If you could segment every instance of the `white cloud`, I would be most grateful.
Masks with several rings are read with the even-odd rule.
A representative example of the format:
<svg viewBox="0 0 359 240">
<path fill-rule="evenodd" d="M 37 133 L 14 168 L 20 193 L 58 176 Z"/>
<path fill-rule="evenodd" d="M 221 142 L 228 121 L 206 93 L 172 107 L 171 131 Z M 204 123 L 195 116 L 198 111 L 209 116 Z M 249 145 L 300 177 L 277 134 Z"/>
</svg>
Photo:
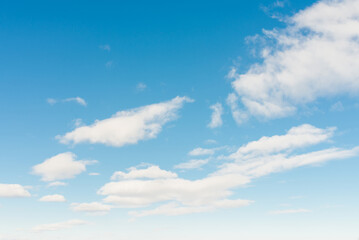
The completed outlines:
<svg viewBox="0 0 359 240">
<path fill-rule="evenodd" d="M 57 100 L 52 98 L 48 98 L 47 101 L 50 105 L 53 105 L 59 102 L 75 102 L 83 106 L 87 106 L 87 104 L 85 100 L 83 98 L 79 97 L 71 97 L 73 98 L 68 98 L 60 100 Z"/>
<path fill-rule="evenodd" d="M 245 156 L 252 156 L 252 154 L 266 154 L 303 147 L 319 143 L 327 140 L 332 137 L 335 128 L 331 128 L 321 129 L 308 124 L 304 124 L 299 126 L 291 128 L 285 135 L 277 135 L 269 137 L 263 137 L 256 141 L 253 141 L 239 148 L 237 152 L 231 156 L 234 158 L 239 158 Z"/>
<path fill-rule="evenodd" d="M 233 119 L 234 119 L 237 124 L 240 124 L 247 120 L 248 116 L 244 111 L 239 108 L 238 103 L 238 98 L 236 94 L 232 93 L 228 95 L 227 100 L 227 104 L 230 106 Z"/>
<path fill-rule="evenodd" d="M 44 196 L 39 199 L 39 201 L 44 202 L 66 202 L 66 200 L 64 196 L 57 194 L 53 194 L 55 195 L 50 195 Z"/>
<path fill-rule="evenodd" d="M 26 189 L 24 186 L 17 184 L 0 184 L 0 197 L 30 197 L 31 195 Z"/>
<path fill-rule="evenodd" d="M 217 103 L 209 107 L 213 111 L 211 117 L 211 121 L 208 125 L 209 128 L 216 128 L 222 126 L 223 123 L 222 120 L 223 109 L 222 104 L 218 103 Z"/>
<path fill-rule="evenodd" d="M 116 172 L 112 175 L 111 180 L 133 179 L 139 179 L 143 178 L 152 179 L 157 179 L 176 178 L 177 174 L 172 172 L 163 170 L 161 169 L 157 166 L 148 166 L 150 167 L 144 169 L 140 169 L 133 167 L 129 168 L 128 170 L 129 172 L 127 173 L 119 171 Z"/>
<path fill-rule="evenodd" d="M 83 98 L 79 97 L 72 97 L 74 98 L 69 98 L 62 100 L 65 102 L 75 102 L 83 106 L 87 106 L 87 104 L 85 100 Z"/>
<path fill-rule="evenodd" d="M 285 209 L 287 210 L 282 210 L 270 211 L 269 213 L 273 215 L 286 214 L 304 213 L 312 212 L 310 210 L 306 209 Z"/>
<path fill-rule="evenodd" d="M 321 129 L 305 124 L 300 126 L 291 128 L 286 134 L 269 137 L 263 137 L 256 141 L 250 142 L 242 146 L 235 152 L 226 157 L 226 162 L 220 166 L 218 170 L 201 179 L 191 180 L 178 177 L 168 178 L 160 178 L 140 179 L 136 177 L 132 178 L 121 178 L 117 181 L 113 181 L 106 184 L 98 190 L 98 194 L 105 196 L 104 202 L 111 203 L 119 207 L 151 207 L 147 209 L 129 212 L 132 216 L 136 217 L 156 214 L 173 215 L 207 211 L 212 211 L 219 208 L 226 208 L 247 205 L 252 201 L 240 199 L 231 199 L 234 194 L 234 190 L 247 184 L 253 179 L 277 172 L 285 171 L 302 166 L 317 165 L 327 161 L 352 157 L 359 154 L 359 147 L 348 149 L 330 148 L 309 152 L 299 152 L 305 150 L 304 148 L 329 141 L 335 128 Z M 122 172 L 121 176 L 130 176 L 131 169 L 127 174 Z M 155 208 L 151 208 L 152 204 L 157 204 Z"/>
<path fill-rule="evenodd" d="M 212 148 L 213 149 L 198 148 L 196 148 L 192 150 L 188 153 L 188 155 L 193 156 L 198 156 L 209 155 L 213 155 L 215 153 L 216 149 Z"/>
<path fill-rule="evenodd" d="M 93 172 L 88 174 L 91 176 L 99 176 L 101 174 L 99 173 Z"/>
<path fill-rule="evenodd" d="M 43 163 L 34 166 L 32 173 L 38 175 L 42 177 L 42 181 L 53 181 L 73 178 L 77 175 L 85 171 L 86 171 L 86 165 L 92 164 L 98 161 L 75 161 L 76 155 L 70 152 L 65 152 L 67 153 L 62 153 L 45 160 Z M 54 183 L 51 184 L 54 186 Z"/>
<path fill-rule="evenodd" d="M 88 224 L 88 222 L 81 220 L 74 219 L 64 222 L 55 223 L 49 224 L 44 224 L 36 226 L 32 229 L 33 231 L 38 232 L 50 231 L 54 231 L 71 228 L 75 226 Z"/>
<path fill-rule="evenodd" d="M 75 144 L 83 142 L 98 143 L 119 147 L 128 144 L 134 144 L 141 140 L 151 139 L 156 137 L 161 131 L 164 124 L 177 118 L 177 111 L 182 107 L 185 102 L 190 102 L 194 101 L 186 97 L 177 97 L 169 101 L 119 112 L 110 118 L 102 120 L 98 120 L 93 124 L 89 126 L 84 126 L 77 128 L 71 132 L 67 133 L 63 136 L 57 136 L 61 143 L 67 144 L 72 142 Z"/>
<path fill-rule="evenodd" d="M 353 0 L 344 0 L 342 1 L 321 1 L 287 19 L 287 27 L 283 29 L 275 29 L 271 31 L 264 31 L 267 38 L 277 44 L 268 44 L 263 47 L 262 55 L 263 59 L 262 63 L 252 65 L 246 73 L 242 74 L 232 73 L 233 80 L 233 86 L 244 107 L 242 112 L 259 117 L 272 118 L 284 117 L 296 112 L 298 107 L 321 98 L 325 98 L 345 94 L 359 94 L 359 40 L 359 1 Z"/>
<path fill-rule="evenodd" d="M 109 212 L 113 207 L 109 205 L 104 204 L 97 202 L 92 202 L 90 203 L 73 203 L 72 202 L 71 207 L 73 211 L 90 213 L 91 214 L 104 214 Z"/>
<path fill-rule="evenodd" d="M 54 181 L 56 182 L 50 182 L 48 185 L 48 187 L 65 186 L 67 185 L 67 183 L 59 181 Z"/>
<path fill-rule="evenodd" d="M 102 45 L 98 46 L 101 48 L 99 49 L 102 49 L 109 52 L 111 51 L 111 48 L 109 44 L 104 44 L 106 45 Z"/>
<path fill-rule="evenodd" d="M 201 167 L 209 162 L 209 159 L 193 159 L 187 162 L 181 163 L 177 165 L 174 166 L 175 169 L 196 169 Z"/>
<path fill-rule="evenodd" d="M 46 100 L 48 104 L 49 103 L 51 105 L 53 105 L 57 103 L 57 100 L 52 98 L 49 98 Z"/>
</svg>

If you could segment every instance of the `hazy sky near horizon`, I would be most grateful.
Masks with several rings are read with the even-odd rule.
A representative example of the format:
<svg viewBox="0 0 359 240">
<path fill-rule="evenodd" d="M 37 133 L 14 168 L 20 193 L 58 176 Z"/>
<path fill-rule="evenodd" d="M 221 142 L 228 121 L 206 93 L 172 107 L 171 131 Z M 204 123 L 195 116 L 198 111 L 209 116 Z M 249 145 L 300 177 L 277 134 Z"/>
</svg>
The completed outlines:
<svg viewBox="0 0 359 240">
<path fill-rule="evenodd" d="M 332 0 L 310 1 L 280 0 L 226 1 L 135 1 L 1 1 L 0 11 L 0 240 L 98 240 L 187 239 L 268 240 L 356 240 L 359 236 L 359 176 L 359 0 Z"/>
</svg>

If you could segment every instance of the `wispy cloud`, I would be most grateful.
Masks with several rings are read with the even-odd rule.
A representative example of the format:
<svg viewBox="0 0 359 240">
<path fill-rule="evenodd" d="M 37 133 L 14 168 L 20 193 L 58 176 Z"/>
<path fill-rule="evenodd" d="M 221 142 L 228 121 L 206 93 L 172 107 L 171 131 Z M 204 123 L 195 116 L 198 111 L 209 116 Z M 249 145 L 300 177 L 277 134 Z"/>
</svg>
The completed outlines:
<svg viewBox="0 0 359 240">
<path fill-rule="evenodd" d="M 138 83 L 136 86 L 136 90 L 140 92 L 144 91 L 147 87 L 147 85 L 143 83 Z"/>
<path fill-rule="evenodd" d="M 105 45 L 100 45 L 99 48 L 106 51 L 110 52 L 111 50 L 111 48 L 109 44 L 103 44 Z"/>
<path fill-rule="evenodd" d="M 260 138 L 259 140 L 250 142 L 242 146 L 235 152 L 225 157 L 226 162 L 220 166 L 218 170 L 201 179 L 191 180 L 182 178 L 158 167 L 155 172 L 165 175 L 171 174 L 171 177 L 147 177 L 153 174 L 150 165 L 139 174 L 130 172 L 138 169 L 129 169 L 128 173 L 121 172 L 121 178 L 116 177 L 99 189 L 98 194 L 105 196 L 105 202 L 114 204 L 118 207 L 139 207 L 150 206 L 161 204 L 155 208 L 130 212 L 131 215 L 137 217 L 157 214 L 174 215 L 211 211 L 221 208 L 227 208 L 243 206 L 250 204 L 252 200 L 234 199 L 230 198 L 234 195 L 233 189 L 246 185 L 254 179 L 278 172 L 284 171 L 303 166 L 314 165 L 332 160 L 352 157 L 359 154 L 359 147 L 348 149 L 331 148 L 310 152 L 298 153 L 304 148 L 328 141 L 332 136 L 335 128 L 320 129 L 313 126 L 305 124 L 300 126 L 291 128 L 286 134 Z M 133 176 L 131 178 L 122 176 Z"/>
<path fill-rule="evenodd" d="M 47 101 L 50 105 L 53 105 L 60 102 L 74 102 L 79 104 L 83 106 L 87 106 L 87 104 L 85 100 L 83 98 L 79 97 L 71 97 L 73 98 L 69 98 L 58 100 L 52 98 L 48 98 Z"/>
<path fill-rule="evenodd" d="M 303 213 L 307 213 L 311 212 L 310 210 L 306 209 L 288 209 L 284 210 L 280 210 L 270 211 L 269 214 L 275 215 L 286 214 L 290 214 Z"/>
<path fill-rule="evenodd" d="M 176 169 L 196 169 L 200 168 L 205 165 L 209 162 L 209 159 L 192 159 L 192 160 L 178 164 L 173 167 Z"/>
<path fill-rule="evenodd" d="M 184 103 L 194 101 L 187 97 L 177 97 L 169 101 L 150 105 L 142 107 L 118 112 L 110 118 L 102 120 L 98 120 L 93 124 L 89 126 L 84 126 L 77 128 L 71 132 L 67 133 L 63 136 L 57 136 L 61 143 L 68 144 L 72 142 L 75 144 L 83 142 L 96 143 L 100 143 L 112 146 L 120 147 L 127 144 L 134 144 L 141 140 L 151 139 L 156 137 L 161 131 L 164 124 L 177 118 L 177 111 L 183 107 Z"/>
<path fill-rule="evenodd" d="M 81 220 L 75 219 L 64 222 L 54 223 L 48 224 L 44 224 L 36 226 L 32 229 L 35 232 L 54 231 L 71 228 L 75 226 L 83 225 L 88 224 L 88 222 Z"/>
</svg>

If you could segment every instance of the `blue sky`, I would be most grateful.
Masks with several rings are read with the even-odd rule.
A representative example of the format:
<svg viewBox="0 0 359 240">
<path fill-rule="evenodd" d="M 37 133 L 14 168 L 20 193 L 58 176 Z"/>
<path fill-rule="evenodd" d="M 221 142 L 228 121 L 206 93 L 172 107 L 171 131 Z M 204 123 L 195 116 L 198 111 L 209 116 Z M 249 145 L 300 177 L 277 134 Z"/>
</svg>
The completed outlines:
<svg viewBox="0 0 359 240">
<path fill-rule="evenodd" d="M 358 191 L 359 119 L 359 0 L 331 1 L 243 1 L 122 2 L 52 1 L 3 1 L 0 8 L 0 146 L 0 240 L 104 239 L 108 240 L 171 239 L 239 239 L 248 240 L 271 239 L 301 239 L 317 240 L 358 239 L 359 197 Z"/>
</svg>

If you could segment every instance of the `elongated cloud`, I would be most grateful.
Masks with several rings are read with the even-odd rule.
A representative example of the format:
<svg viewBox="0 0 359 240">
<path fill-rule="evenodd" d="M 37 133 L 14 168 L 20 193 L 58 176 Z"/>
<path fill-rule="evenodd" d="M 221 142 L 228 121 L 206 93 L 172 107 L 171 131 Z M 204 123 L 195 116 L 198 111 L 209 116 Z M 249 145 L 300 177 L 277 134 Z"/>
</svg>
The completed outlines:
<svg viewBox="0 0 359 240">
<path fill-rule="evenodd" d="M 211 117 L 211 121 L 208 125 L 209 128 L 216 128 L 222 126 L 223 123 L 222 119 L 223 109 L 222 104 L 218 103 L 217 103 L 209 107 L 213 111 Z"/>
<path fill-rule="evenodd" d="M 31 195 L 25 188 L 24 186 L 17 184 L 0 184 L 0 197 L 30 197 Z"/>
<path fill-rule="evenodd" d="M 47 195 L 40 198 L 39 201 L 44 202 L 66 202 L 66 200 L 64 196 L 57 194 L 53 194 L 55 195 Z"/>
<path fill-rule="evenodd" d="M 100 143 L 112 146 L 120 147 L 127 144 L 134 144 L 141 140 L 151 139 L 156 137 L 161 131 L 164 124 L 177 118 L 177 111 L 182 107 L 185 102 L 190 102 L 194 101 L 187 97 L 177 97 L 169 101 L 150 105 L 142 107 L 118 112 L 110 118 L 96 121 L 93 125 L 78 127 L 74 131 L 67 133 L 63 136 L 57 136 L 61 143 L 67 144 L 72 143 L 76 144 L 81 142 Z"/>
<path fill-rule="evenodd" d="M 76 155 L 70 152 L 65 152 L 67 153 L 62 153 L 45 160 L 43 163 L 34 166 L 32 173 L 38 175 L 42 177 L 42 181 L 54 181 L 73 178 L 77 175 L 85 171 L 86 171 L 86 165 L 92 164 L 98 161 L 75 161 Z"/>
<path fill-rule="evenodd" d="M 336 128 L 317 128 L 311 125 L 304 124 L 288 130 L 285 134 L 268 137 L 263 137 L 239 147 L 237 151 L 227 156 L 223 156 L 227 161 L 220 166 L 218 170 L 201 179 L 193 180 L 186 179 L 173 175 L 169 177 L 159 177 L 170 173 L 165 170 L 151 166 L 141 172 L 136 169 L 129 169 L 128 173 L 118 172 L 114 174 L 113 181 L 106 184 L 98 190 L 98 194 L 105 196 L 104 201 L 124 208 L 149 207 L 148 209 L 131 211 L 130 214 L 135 217 L 147 216 L 156 214 L 175 215 L 209 211 L 221 208 L 228 208 L 249 205 L 252 201 L 233 197 L 236 189 L 250 183 L 253 179 L 277 172 L 286 171 L 303 166 L 316 165 L 329 161 L 353 157 L 359 154 L 359 146 L 351 149 L 329 148 L 308 152 L 304 151 L 306 147 L 329 141 Z M 155 178 L 151 172 L 157 172 Z M 150 208 L 156 203 L 156 208 Z"/>
<path fill-rule="evenodd" d="M 73 211 L 80 212 L 84 212 L 92 214 L 105 214 L 109 212 L 112 208 L 112 206 L 104 204 L 97 202 L 93 202 L 89 203 L 73 203 L 71 204 L 71 208 Z"/>
<path fill-rule="evenodd" d="M 44 224 L 36 226 L 32 229 L 35 232 L 54 231 L 71 228 L 75 226 L 88 224 L 88 222 L 81 220 L 75 219 L 64 222 L 54 223 L 48 224 Z"/>
<path fill-rule="evenodd" d="M 279 118 L 295 113 L 298 107 L 324 97 L 330 97 L 342 94 L 358 95 L 359 91 L 359 40 L 359 1 L 355 0 L 332 1 L 330 0 L 317 3 L 287 19 L 287 27 L 283 29 L 276 29 L 263 32 L 269 41 L 262 49 L 262 63 L 252 65 L 246 73 L 240 74 L 232 71 L 229 75 L 235 79 L 232 84 L 243 106 L 242 112 L 247 113 L 238 116 L 239 110 L 235 109 L 238 122 L 244 121 L 247 115 L 251 115 L 268 118 Z M 234 107 L 236 101 L 230 101 Z"/>
</svg>

